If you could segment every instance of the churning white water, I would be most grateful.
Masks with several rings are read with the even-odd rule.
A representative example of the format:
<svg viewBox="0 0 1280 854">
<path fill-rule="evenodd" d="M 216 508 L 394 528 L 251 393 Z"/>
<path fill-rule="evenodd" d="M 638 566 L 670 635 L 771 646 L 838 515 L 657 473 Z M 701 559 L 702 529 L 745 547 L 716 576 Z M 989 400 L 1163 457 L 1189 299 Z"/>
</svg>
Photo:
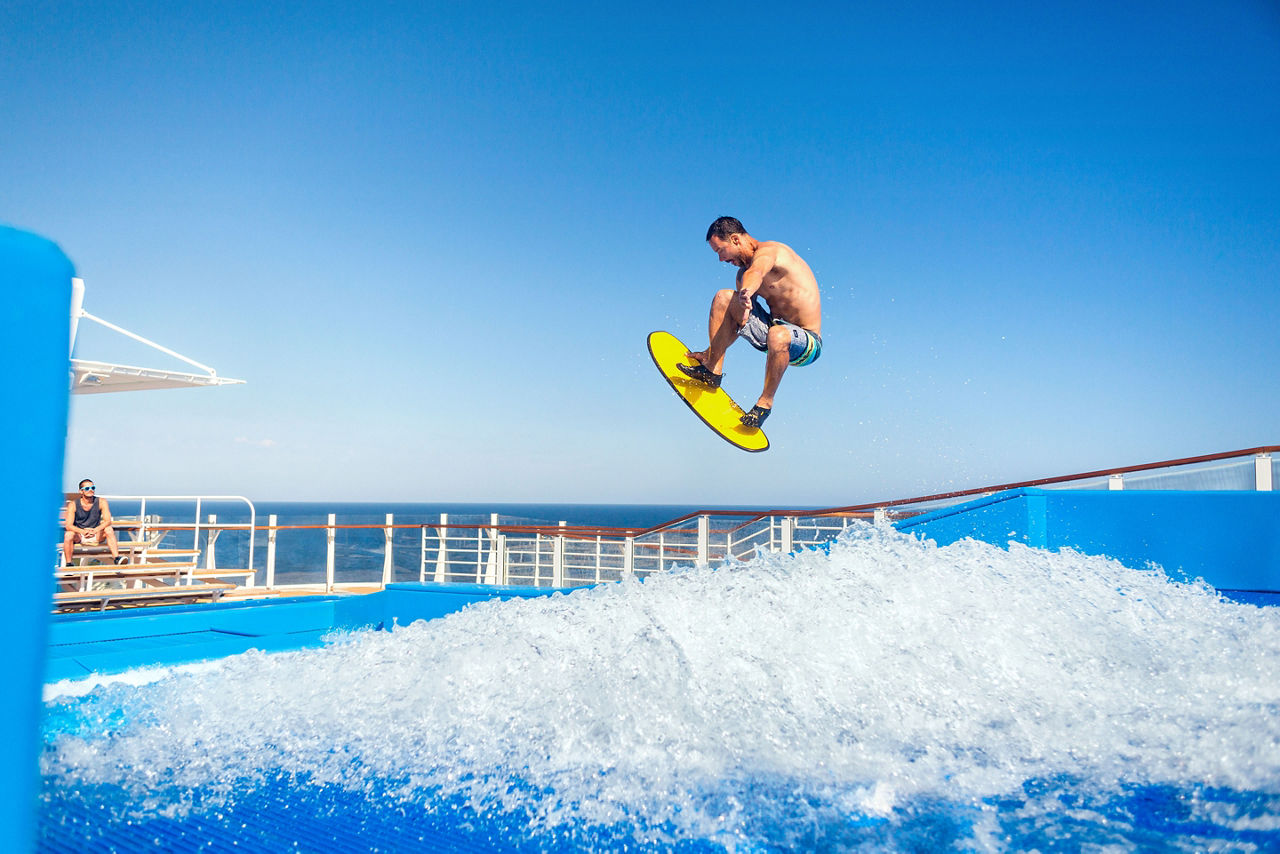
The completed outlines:
<svg viewBox="0 0 1280 854">
<path fill-rule="evenodd" d="M 269 655 L 250 653 L 144 685 L 120 684 L 50 699 L 43 765 L 47 788 L 103 783 L 120 786 L 131 810 L 180 810 L 183 790 L 232 799 L 258 781 L 284 773 L 311 784 L 374 790 L 425 810 L 441 797 L 463 797 L 477 809 L 518 812 L 536 833 L 576 825 L 630 825 L 638 841 L 702 839 L 734 847 L 765 837 L 774 845 L 822 845 L 826 828 L 891 819 L 912 804 L 943 802 L 975 810 L 970 846 L 999 848 L 998 832 L 983 817 L 995 799 L 1017 795 L 1025 812 L 1054 806 L 1026 801 L 1028 780 L 1060 780 L 1103 794 L 1130 784 L 1168 784 L 1264 793 L 1266 806 L 1222 819 L 1274 831 L 1280 783 L 1280 609 L 1231 604 L 1204 586 L 1171 582 L 1160 570 L 1134 571 L 1108 559 L 967 541 L 942 548 L 887 530 L 860 525 L 829 549 L 693 569 L 546 598 L 485 603 L 439 621 L 343 635 L 323 649 Z"/>
</svg>

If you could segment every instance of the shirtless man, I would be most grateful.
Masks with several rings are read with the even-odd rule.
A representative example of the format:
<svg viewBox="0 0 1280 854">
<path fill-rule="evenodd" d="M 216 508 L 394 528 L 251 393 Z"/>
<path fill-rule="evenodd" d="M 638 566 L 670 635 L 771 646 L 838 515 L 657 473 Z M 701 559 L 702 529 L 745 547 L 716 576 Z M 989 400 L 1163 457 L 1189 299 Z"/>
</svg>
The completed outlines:
<svg viewBox="0 0 1280 854">
<path fill-rule="evenodd" d="M 65 565 L 71 565 L 74 543 L 81 542 L 87 544 L 105 543 L 110 551 L 113 563 L 120 563 L 117 538 L 111 524 L 111 517 L 107 499 L 95 496 L 96 488 L 92 480 L 87 479 L 80 482 L 78 499 L 70 500 L 65 510 L 63 553 Z"/>
<path fill-rule="evenodd" d="M 760 241 L 750 236 L 737 218 L 720 217 L 709 227 L 706 240 L 721 261 L 739 267 L 735 290 L 719 290 L 712 302 L 709 323 L 709 346 L 706 350 L 687 354 L 700 364 L 691 367 L 679 365 L 681 372 L 715 389 L 720 386 L 726 349 L 740 336 L 767 355 L 764 388 L 753 408 L 740 419 L 744 425 L 758 428 L 770 414 L 776 391 L 788 365 L 802 366 L 812 363 L 821 355 L 821 307 L 818 286 L 810 267 L 789 246 L 775 241 Z M 756 297 L 763 298 L 768 306 L 767 312 Z"/>
</svg>

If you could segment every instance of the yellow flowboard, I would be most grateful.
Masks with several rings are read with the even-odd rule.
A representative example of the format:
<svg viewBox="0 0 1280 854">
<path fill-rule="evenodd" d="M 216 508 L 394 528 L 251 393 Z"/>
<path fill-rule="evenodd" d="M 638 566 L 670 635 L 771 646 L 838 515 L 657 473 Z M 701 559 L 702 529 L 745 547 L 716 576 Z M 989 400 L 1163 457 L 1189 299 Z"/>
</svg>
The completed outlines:
<svg viewBox="0 0 1280 854">
<path fill-rule="evenodd" d="M 648 348 L 653 361 L 672 388 L 699 418 L 726 441 L 748 452 L 760 452 L 768 449 L 769 441 L 761 429 L 746 427 L 739 422 L 744 412 L 723 388 L 711 389 L 704 384 L 688 377 L 677 369 L 678 364 L 692 366 L 698 363 L 687 355 L 690 349 L 672 334 L 662 331 L 655 331 L 648 336 Z"/>
</svg>

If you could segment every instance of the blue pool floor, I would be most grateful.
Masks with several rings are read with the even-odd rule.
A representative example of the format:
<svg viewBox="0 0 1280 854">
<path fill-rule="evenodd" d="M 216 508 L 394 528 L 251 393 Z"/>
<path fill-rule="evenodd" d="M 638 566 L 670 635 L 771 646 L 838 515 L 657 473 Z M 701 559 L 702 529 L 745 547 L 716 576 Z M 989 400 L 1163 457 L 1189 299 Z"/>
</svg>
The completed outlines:
<svg viewBox="0 0 1280 854">
<path fill-rule="evenodd" d="M 636 851 L 709 852 L 724 850 L 730 840 L 635 838 L 629 827 L 603 828 L 571 827 L 531 833 L 519 816 L 496 812 L 481 814 L 462 801 L 429 804 L 399 802 L 384 792 L 360 792 L 283 777 L 249 785 L 228 801 L 208 805 L 190 794 L 181 816 L 121 814 L 122 792 L 113 785 L 80 786 L 73 797 L 48 797 L 41 819 L 38 850 L 46 852 L 116 851 L 229 852 L 324 852 L 429 851 L 527 852 L 624 850 Z M 1280 830 L 1250 829 L 1250 817 L 1276 812 L 1277 796 L 1219 789 L 1132 785 L 1105 799 L 1084 794 L 1068 781 L 1035 780 L 1024 785 L 1024 797 L 995 798 L 978 807 L 929 799 L 900 807 L 888 816 L 849 816 L 812 830 L 810 838 L 779 837 L 780 827 L 758 822 L 731 840 L 737 851 L 774 852 L 803 849 L 925 851 L 972 850 L 975 827 L 987 823 L 986 835 L 1002 849 L 1053 851 L 1112 846 L 1127 850 L 1280 850 Z M 1192 804 L 1208 801 L 1229 806 L 1236 827 L 1230 828 L 1196 817 Z"/>
</svg>

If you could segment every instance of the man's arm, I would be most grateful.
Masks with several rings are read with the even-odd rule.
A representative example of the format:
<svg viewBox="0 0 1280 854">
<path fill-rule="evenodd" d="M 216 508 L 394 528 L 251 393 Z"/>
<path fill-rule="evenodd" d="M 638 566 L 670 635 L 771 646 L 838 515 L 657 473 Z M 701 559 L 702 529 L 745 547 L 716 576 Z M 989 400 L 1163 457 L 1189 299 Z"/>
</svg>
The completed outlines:
<svg viewBox="0 0 1280 854">
<path fill-rule="evenodd" d="M 76 502 L 73 500 L 67 503 L 64 512 L 64 530 L 71 531 L 75 530 L 74 526 L 75 514 L 75 506 Z"/>
<path fill-rule="evenodd" d="M 112 521 L 107 500 L 102 497 L 99 501 L 101 513 L 99 525 L 96 530 L 100 533 L 105 531 L 111 525 Z"/>
<path fill-rule="evenodd" d="M 765 277 L 775 266 L 777 259 L 777 251 L 776 247 L 762 245 L 758 249 L 749 267 L 741 272 L 738 283 L 738 300 L 746 313 L 750 312 L 752 300 L 762 285 Z"/>
</svg>

